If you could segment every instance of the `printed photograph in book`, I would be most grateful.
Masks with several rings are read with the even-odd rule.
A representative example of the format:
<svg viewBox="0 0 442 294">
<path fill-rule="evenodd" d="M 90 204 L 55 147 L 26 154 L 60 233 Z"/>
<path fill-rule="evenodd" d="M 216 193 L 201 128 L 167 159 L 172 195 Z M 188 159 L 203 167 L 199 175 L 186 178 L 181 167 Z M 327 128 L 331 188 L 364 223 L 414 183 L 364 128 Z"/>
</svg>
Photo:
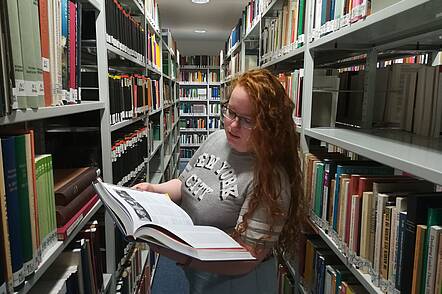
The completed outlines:
<svg viewBox="0 0 442 294">
<path fill-rule="evenodd" d="M 249 252 L 225 232 L 215 227 L 194 225 L 189 215 L 169 198 L 167 194 L 144 192 L 96 181 L 93 185 L 108 211 L 125 237 L 140 242 L 147 242 L 188 256 L 203 261 L 218 261 L 251 260 L 255 259 Z"/>
</svg>

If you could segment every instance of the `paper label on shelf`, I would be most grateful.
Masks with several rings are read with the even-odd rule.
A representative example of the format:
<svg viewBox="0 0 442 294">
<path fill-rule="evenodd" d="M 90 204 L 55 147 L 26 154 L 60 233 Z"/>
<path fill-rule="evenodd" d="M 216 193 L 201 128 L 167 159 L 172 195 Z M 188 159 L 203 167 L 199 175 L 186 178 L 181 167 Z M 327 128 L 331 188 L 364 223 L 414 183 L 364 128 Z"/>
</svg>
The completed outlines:
<svg viewBox="0 0 442 294">
<path fill-rule="evenodd" d="M 304 39 L 305 35 L 303 34 L 298 37 L 298 42 L 300 43 L 304 43 Z"/>
<path fill-rule="evenodd" d="M 349 12 L 348 14 L 344 15 L 341 19 L 340 23 L 340 27 L 344 27 L 349 25 L 350 23 L 351 16 Z"/>
<path fill-rule="evenodd" d="M 45 72 L 50 72 L 50 63 L 48 58 L 42 57 L 42 70 Z"/>
<path fill-rule="evenodd" d="M 336 19 L 334 20 L 333 21 L 333 31 L 335 31 L 339 29 L 340 23 L 340 19 Z"/>
<path fill-rule="evenodd" d="M 325 27 L 325 32 L 328 33 L 332 31 L 332 23 L 333 22 L 330 21 L 326 22 L 325 26 L 326 28 Z"/>
</svg>

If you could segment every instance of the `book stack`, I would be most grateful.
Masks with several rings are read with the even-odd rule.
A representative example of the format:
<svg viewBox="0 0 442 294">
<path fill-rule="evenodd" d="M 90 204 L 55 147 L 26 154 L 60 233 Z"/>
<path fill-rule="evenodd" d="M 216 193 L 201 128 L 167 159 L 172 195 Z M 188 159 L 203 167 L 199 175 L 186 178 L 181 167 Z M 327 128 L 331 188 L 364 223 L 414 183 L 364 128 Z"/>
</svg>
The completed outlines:
<svg viewBox="0 0 442 294">
<path fill-rule="evenodd" d="M 211 88 L 209 99 L 211 100 L 214 100 L 219 101 L 220 99 L 220 88 L 216 86 L 212 87 Z"/>
<path fill-rule="evenodd" d="M 10 101 L 4 103 L 7 109 L 15 109 L 34 108 L 71 103 L 78 103 L 81 99 L 78 94 L 78 87 L 80 79 L 81 44 L 82 4 L 75 1 L 66 0 L 56 1 L 52 0 L 30 1 L 23 1 L 7 0 L 7 6 L 2 11 L 3 37 L 11 39 L 2 48 L 3 61 L 7 60 L 11 61 L 14 78 L 12 95 L 7 95 Z M 8 68 L 9 64 L 4 64 L 3 70 Z"/>
<path fill-rule="evenodd" d="M 394 61 L 399 63 L 379 63 L 376 73 L 376 96 L 373 114 L 373 123 L 375 127 L 400 129 L 412 133 L 424 136 L 439 137 L 441 132 L 442 112 L 442 83 L 441 66 L 432 66 L 416 63 L 420 60 L 401 59 Z M 363 68 L 348 68 L 341 71 L 340 76 L 340 89 L 344 90 L 339 93 L 337 116 L 336 121 L 348 125 L 361 125 L 363 93 L 365 76 Z"/>
<path fill-rule="evenodd" d="M 188 128 L 197 129 L 195 128 L 201 129 L 205 129 L 206 127 L 206 120 L 203 118 L 189 118 L 185 117 L 187 118 L 180 118 L 180 128 L 183 129 Z"/>
<path fill-rule="evenodd" d="M 303 86 L 304 70 L 300 69 L 286 74 L 282 73 L 277 76 L 279 80 L 285 89 L 289 97 L 294 102 L 295 106 L 294 116 L 295 122 L 300 127 L 302 120 L 302 92 Z"/>
<path fill-rule="evenodd" d="M 242 13 L 242 35 L 245 35 L 250 32 L 251 28 L 259 21 L 262 11 L 262 2 L 264 1 L 258 0 L 250 0 L 246 7 L 245 8 Z"/>
<path fill-rule="evenodd" d="M 406 175 L 397 175 L 392 168 L 367 160 L 352 160 L 344 154 L 321 149 L 304 155 L 305 192 L 310 204 L 312 220 L 330 236 L 350 262 L 357 265 L 362 271 L 371 274 L 376 285 L 391 290 L 397 289 L 404 293 L 410 293 L 412 287 L 436 287 L 441 279 L 437 277 L 438 239 L 438 228 L 434 227 L 442 224 L 438 217 L 438 208 L 442 207 L 441 193 L 435 192 L 435 184 Z M 415 237 L 417 225 L 426 225 L 420 228 L 419 238 Z M 412 279 L 414 271 L 416 276 L 415 280 Z"/>
<path fill-rule="evenodd" d="M 197 67 L 219 66 L 220 64 L 220 60 L 219 56 L 198 55 L 193 55 L 195 56 L 180 56 L 180 65 L 185 68 L 188 67 L 194 67 L 199 68 Z"/>
<path fill-rule="evenodd" d="M 14 70 L 12 62 L 11 39 L 10 31 L 7 13 L 6 1 L 2 1 L 0 4 L 0 11 L 1 9 L 0 18 L 0 57 L 1 55 L 0 62 L 0 117 L 4 116 L 11 112 L 12 104 L 11 98 L 12 96 L 13 78 L 13 74 Z"/>
<path fill-rule="evenodd" d="M 292 49 L 300 47 L 304 42 L 305 10 L 305 0 L 285 0 L 281 11 L 279 9 L 275 17 L 264 18 L 262 29 L 262 38 L 261 42 L 262 48 L 262 59 L 264 63 L 285 54 L 289 53 Z"/>
<path fill-rule="evenodd" d="M 147 282 L 150 286 L 150 279 L 147 281 L 144 279 L 150 278 L 150 269 L 147 262 L 148 252 L 142 246 L 138 245 L 133 248 L 131 252 L 129 252 L 124 264 L 122 264 L 121 279 L 117 281 L 117 293 L 125 294 L 138 293 L 140 287 L 146 287 L 142 285 Z M 145 292 L 140 292 L 141 293 L 147 293 Z"/>
<path fill-rule="evenodd" d="M 144 126 L 140 123 L 140 125 L 136 124 L 112 133 L 113 144 L 112 145 L 112 160 L 113 182 L 123 185 L 131 181 L 131 179 L 136 178 L 140 172 L 144 169 L 147 161 L 148 141 L 148 128 Z"/>
<path fill-rule="evenodd" d="M 326 244 L 325 242 L 316 235 L 307 236 L 305 252 L 304 268 L 302 274 L 302 282 L 305 288 L 309 289 L 309 292 L 318 293 L 368 293 L 355 277 Z"/>
<path fill-rule="evenodd" d="M 80 167 L 82 168 L 56 169 L 54 172 L 54 182 L 57 228 L 58 240 L 66 240 L 74 229 L 85 216 L 92 208 L 98 200 L 98 198 L 91 184 L 100 174 L 100 170 L 95 167 Z"/>
<path fill-rule="evenodd" d="M 180 143 L 186 145 L 186 144 L 197 145 L 202 144 L 207 138 L 207 134 L 180 134 Z"/>
<path fill-rule="evenodd" d="M 153 80 L 147 77 L 139 75 L 108 75 L 110 102 L 110 119 L 112 125 L 132 118 L 144 113 L 158 109 L 161 106 L 159 90 L 159 80 Z"/>
<path fill-rule="evenodd" d="M 54 193 L 52 170 L 52 156 L 48 154 L 35 156 L 34 147 L 34 135 L 33 130 L 18 132 L 0 136 L 0 195 L 1 233 L 0 255 L 2 255 L 2 266 L 1 271 L 9 291 L 21 287 L 27 277 L 31 276 L 36 269 L 41 260 L 41 256 L 45 254 L 56 241 L 56 231 Z"/>
<path fill-rule="evenodd" d="M 185 82 L 198 82 L 200 83 L 207 82 L 207 71 L 196 70 L 194 71 L 181 71 L 180 76 L 180 81 Z"/>
<path fill-rule="evenodd" d="M 130 12 L 126 11 L 121 4 L 116 0 L 105 0 L 106 22 L 106 39 L 107 43 L 119 49 L 133 57 L 141 63 L 145 63 L 145 58 L 146 44 L 145 42 L 143 25 L 138 22 L 131 16 Z"/>
<path fill-rule="evenodd" d="M 41 293 L 60 293 L 64 291 L 68 293 L 100 293 L 103 287 L 103 269 L 104 255 L 101 254 L 100 247 L 104 244 L 102 226 L 96 221 L 92 221 L 85 226 L 79 234 L 78 239 L 73 241 L 57 258 L 35 286 L 31 288 L 30 293 L 36 294 Z"/>
<path fill-rule="evenodd" d="M 147 59 L 148 63 L 159 70 L 161 70 L 161 52 L 160 48 L 159 39 L 154 32 L 150 32 L 150 30 L 148 30 L 148 37 L 147 44 L 148 48 L 147 55 Z"/>
<path fill-rule="evenodd" d="M 383 9 L 381 7 L 385 7 L 391 4 L 391 1 L 363 0 L 334 0 L 330 1 L 322 0 L 317 0 L 312 2 L 309 13 L 311 17 L 309 28 L 309 35 L 311 40 L 315 40 L 330 33 L 348 26 L 361 20 L 364 20 L 371 12 L 371 3 L 377 3 L 373 12 Z"/>
<path fill-rule="evenodd" d="M 180 105 L 180 114 L 206 114 L 207 112 L 207 105 L 205 104 L 194 103 L 188 102 L 182 102 Z"/>
</svg>

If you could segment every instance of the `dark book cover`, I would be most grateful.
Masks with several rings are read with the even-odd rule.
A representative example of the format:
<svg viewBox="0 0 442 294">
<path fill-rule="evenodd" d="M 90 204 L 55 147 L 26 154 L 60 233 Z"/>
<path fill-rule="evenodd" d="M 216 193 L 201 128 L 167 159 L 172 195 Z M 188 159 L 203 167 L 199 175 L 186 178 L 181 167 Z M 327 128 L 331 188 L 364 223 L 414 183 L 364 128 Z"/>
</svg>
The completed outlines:
<svg viewBox="0 0 442 294">
<path fill-rule="evenodd" d="M 21 232 L 21 228 L 19 220 L 20 218 L 20 208 L 18 196 L 17 178 L 17 174 L 15 158 L 15 142 L 14 137 L 1 138 L 3 165 L 3 171 L 5 183 L 6 200 L 7 206 L 8 224 L 10 244 L 10 247 L 15 249 L 10 251 L 11 257 L 13 275 L 17 277 L 13 283 L 14 288 L 20 286 L 24 281 L 22 247 L 22 242 L 20 232 Z M 9 221 L 14 220 L 16 221 Z"/>
</svg>

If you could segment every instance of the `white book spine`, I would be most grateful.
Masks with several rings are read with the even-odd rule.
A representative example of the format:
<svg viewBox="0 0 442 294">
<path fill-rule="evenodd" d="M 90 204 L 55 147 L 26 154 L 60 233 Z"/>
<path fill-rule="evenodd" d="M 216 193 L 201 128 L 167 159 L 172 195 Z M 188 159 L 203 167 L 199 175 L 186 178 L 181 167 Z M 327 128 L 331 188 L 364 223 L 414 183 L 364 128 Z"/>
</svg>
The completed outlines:
<svg viewBox="0 0 442 294">
<path fill-rule="evenodd" d="M 428 248 L 427 265 L 425 283 L 425 294 L 433 294 L 434 292 L 435 282 L 436 270 L 438 250 L 439 238 L 439 234 L 442 230 L 442 226 L 431 226 L 430 231 L 428 242 Z"/>
</svg>

